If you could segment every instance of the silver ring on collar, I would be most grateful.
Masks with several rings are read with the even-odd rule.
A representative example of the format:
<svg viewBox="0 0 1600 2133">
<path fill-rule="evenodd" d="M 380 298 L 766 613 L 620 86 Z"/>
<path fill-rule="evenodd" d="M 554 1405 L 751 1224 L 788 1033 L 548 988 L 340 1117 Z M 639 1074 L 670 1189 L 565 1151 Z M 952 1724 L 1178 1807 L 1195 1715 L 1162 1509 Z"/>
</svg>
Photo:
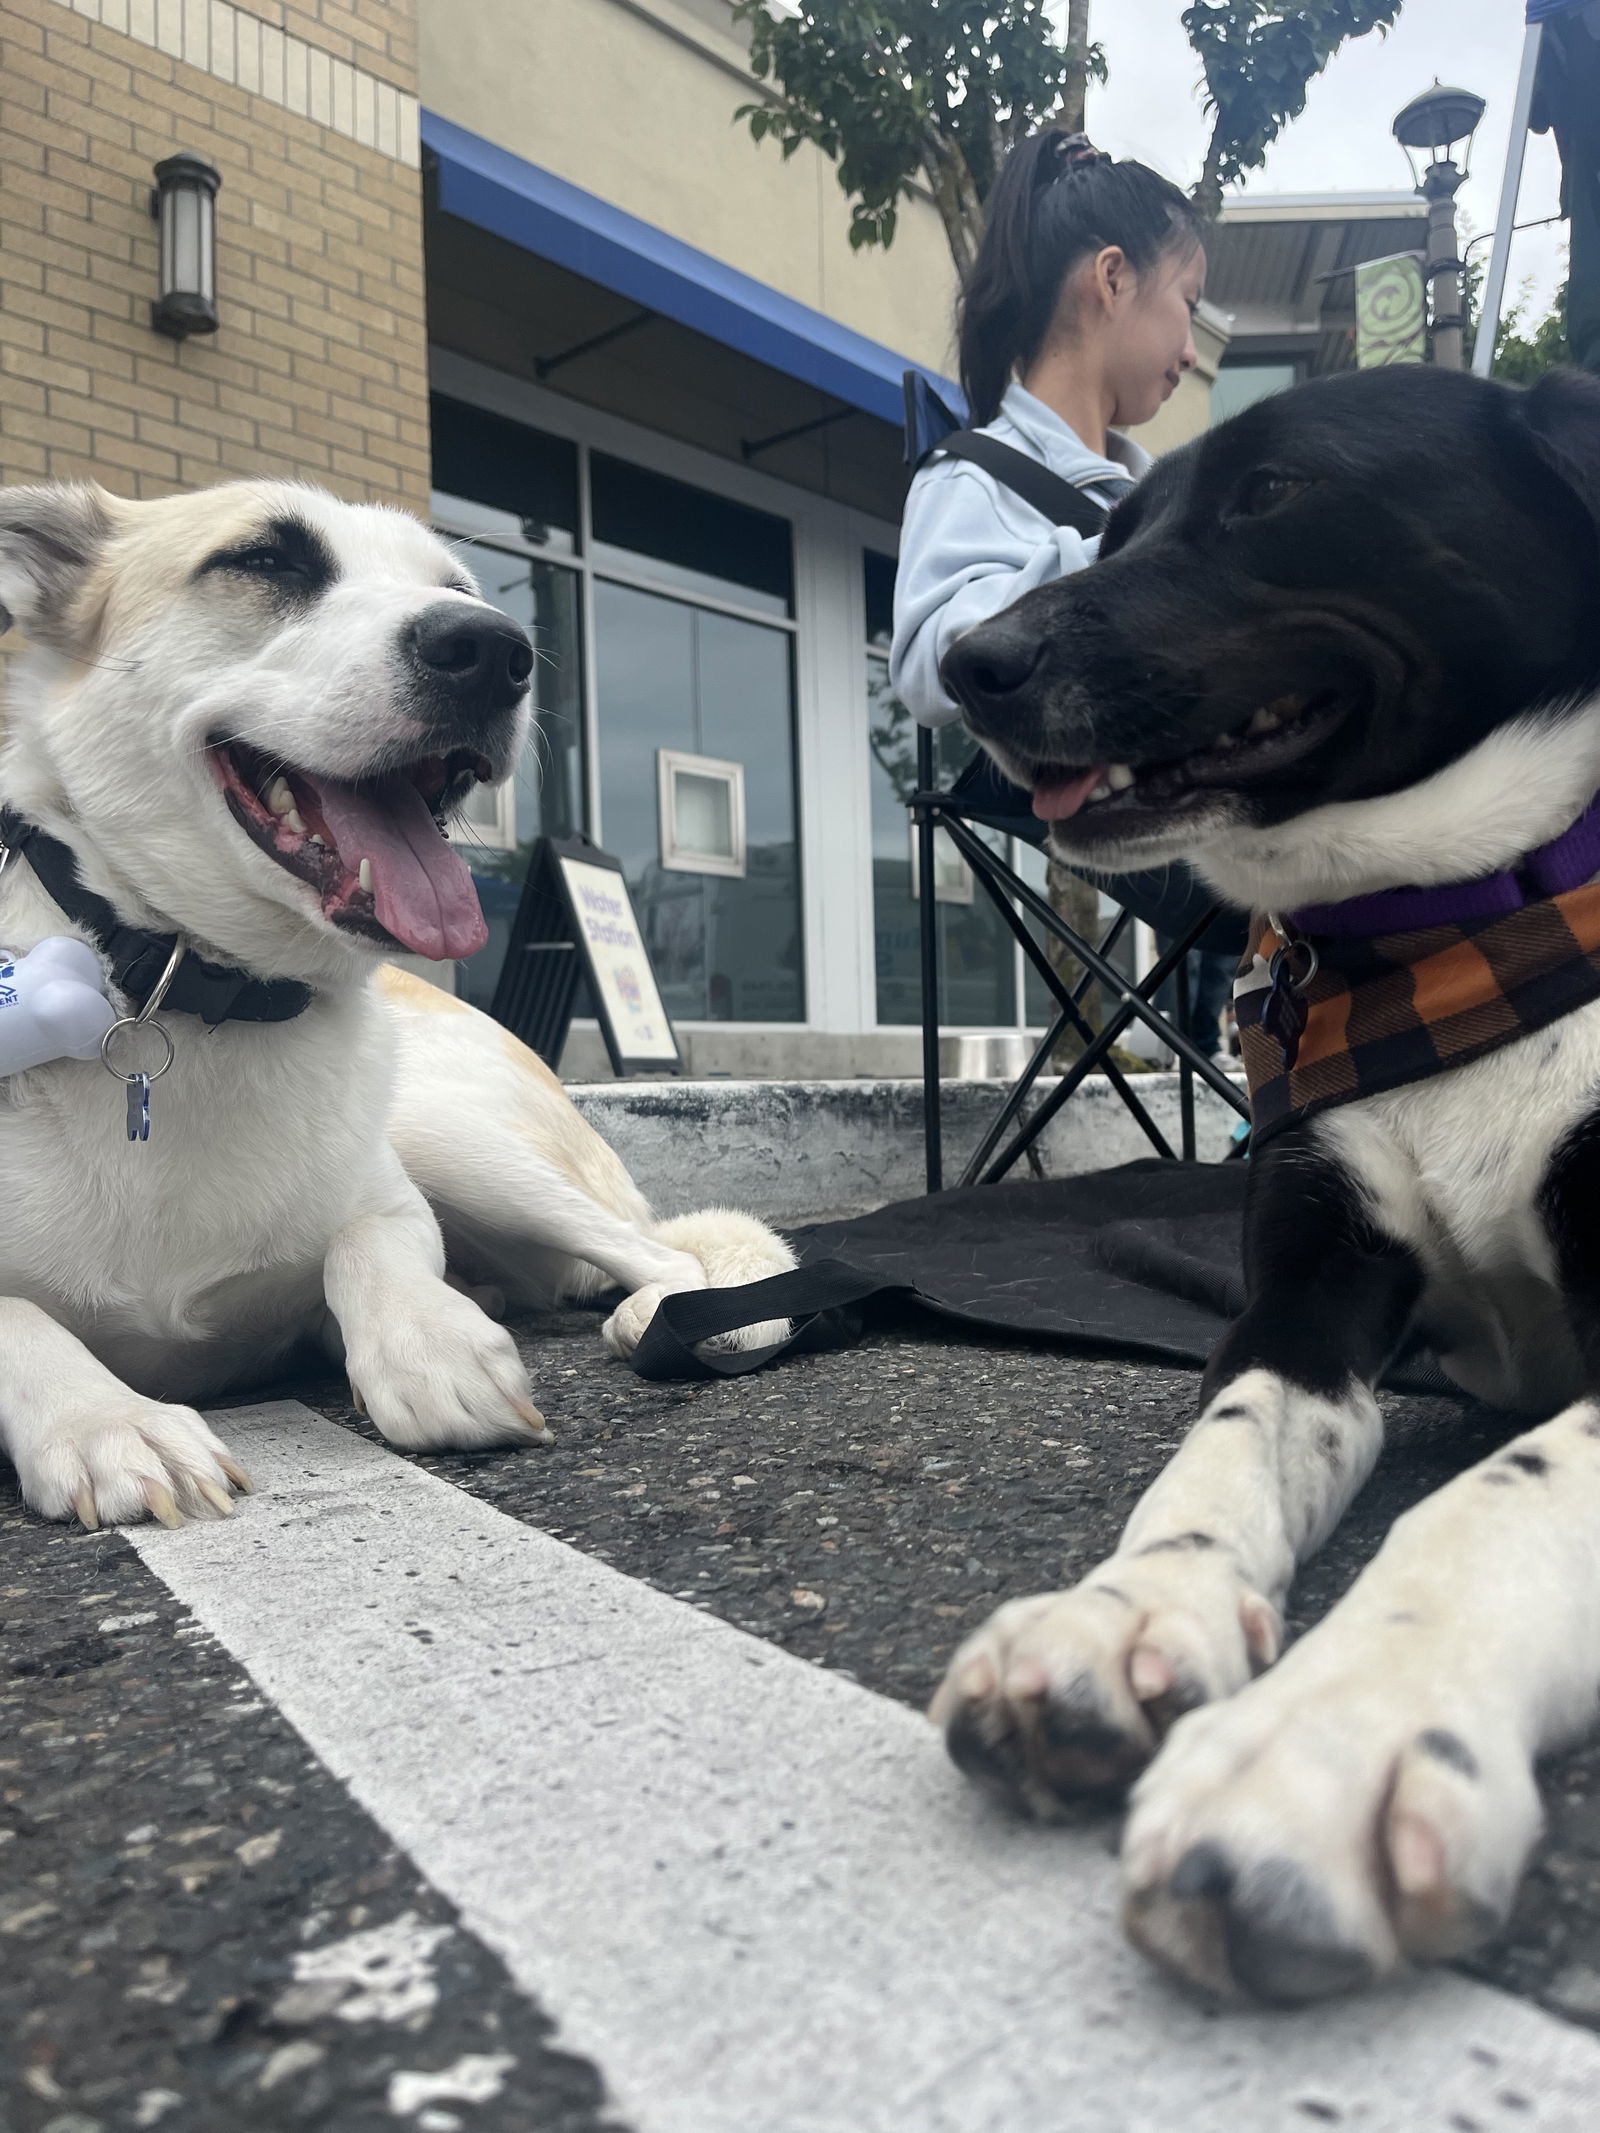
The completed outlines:
<svg viewBox="0 0 1600 2133">
<path fill-rule="evenodd" d="M 101 1062 L 118 1081 L 127 1082 L 136 1079 L 142 1068 L 128 1073 L 120 1071 L 112 1064 L 109 1050 L 121 1032 L 149 1029 L 160 1040 L 165 1052 L 162 1063 L 147 1073 L 150 1081 L 158 1079 L 172 1066 L 175 1056 L 174 1041 L 164 1025 L 153 1019 L 167 994 L 188 951 L 187 941 L 180 936 L 175 942 L 164 970 L 138 1015 L 121 1017 L 104 1034 L 100 1046 Z"/>
</svg>

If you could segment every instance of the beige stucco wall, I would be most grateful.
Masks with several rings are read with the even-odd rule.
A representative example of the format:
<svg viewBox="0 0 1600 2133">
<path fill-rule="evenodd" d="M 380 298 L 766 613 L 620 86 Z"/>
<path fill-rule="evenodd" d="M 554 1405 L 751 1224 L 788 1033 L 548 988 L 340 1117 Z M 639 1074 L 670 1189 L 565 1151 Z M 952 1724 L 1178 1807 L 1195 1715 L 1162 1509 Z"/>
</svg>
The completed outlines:
<svg viewBox="0 0 1600 2133">
<path fill-rule="evenodd" d="M 926 199 L 905 202 L 893 248 L 851 253 L 848 208 L 831 163 L 807 147 L 786 161 L 773 143 L 755 144 L 732 114 L 757 92 L 724 0 L 421 0 L 419 28 L 422 99 L 429 108 L 925 366 L 949 374 L 953 268 L 937 213 Z"/>
<path fill-rule="evenodd" d="M 756 144 L 732 114 L 758 94 L 726 0 L 419 0 L 422 99 L 429 108 L 937 372 L 953 375 L 954 272 L 938 213 L 921 195 L 904 201 L 893 246 L 851 251 L 848 204 L 828 159 L 806 147 L 786 161 L 773 143 Z M 1139 437 L 1156 454 L 1183 443 L 1209 426 L 1210 386 L 1227 337 L 1221 316 L 1203 316 L 1196 328 L 1201 364 Z"/>
</svg>

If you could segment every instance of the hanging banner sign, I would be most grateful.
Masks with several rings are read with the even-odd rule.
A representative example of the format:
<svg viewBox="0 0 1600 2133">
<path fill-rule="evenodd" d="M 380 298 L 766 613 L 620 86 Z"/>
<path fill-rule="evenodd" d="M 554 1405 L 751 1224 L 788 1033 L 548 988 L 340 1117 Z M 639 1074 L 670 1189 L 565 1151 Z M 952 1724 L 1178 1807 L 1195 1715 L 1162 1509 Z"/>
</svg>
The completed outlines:
<svg viewBox="0 0 1600 2133">
<path fill-rule="evenodd" d="M 1359 369 L 1427 361 L 1426 303 L 1425 288 L 1420 259 L 1409 253 L 1361 263 L 1354 269 L 1356 316 L 1356 358 Z"/>
</svg>

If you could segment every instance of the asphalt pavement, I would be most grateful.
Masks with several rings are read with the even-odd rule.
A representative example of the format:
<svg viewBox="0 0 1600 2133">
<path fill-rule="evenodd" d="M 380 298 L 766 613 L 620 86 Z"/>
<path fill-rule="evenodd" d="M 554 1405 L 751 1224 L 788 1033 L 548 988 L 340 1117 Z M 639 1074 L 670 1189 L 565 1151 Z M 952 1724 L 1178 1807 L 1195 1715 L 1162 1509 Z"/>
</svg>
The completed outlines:
<svg viewBox="0 0 1600 2133">
<path fill-rule="evenodd" d="M 903 2127 L 906 2132 L 1180 2125 L 1592 2125 L 1574 2095 L 1599 2092 L 1600 1749 L 1579 1749 L 1544 1774 L 1550 1826 L 1508 1934 L 1461 1977 L 1303 2017 L 1201 2020 L 1121 1951 L 1111 1919 L 1113 1826 L 1021 1833 L 977 1814 L 918 1717 L 952 1646 L 1002 1597 L 1069 1582 L 1102 1555 L 1192 1413 L 1194 1375 L 966 1336 L 919 1316 L 883 1326 L 860 1345 L 731 1383 L 651 1385 L 604 1356 L 594 1313 L 566 1311 L 518 1324 L 555 1450 L 401 1460 L 326 1381 L 274 1388 L 291 1406 L 237 1418 L 271 1480 L 225 1528 L 88 1536 L 37 1522 L 0 1483 L 0 2038 L 15 2043 L 0 2125 L 24 2133 L 222 2133 L 259 2127 L 478 2129 Z M 1402 1509 L 1508 1434 L 1508 1425 L 1442 1400 L 1389 1399 L 1389 1455 L 1347 1524 L 1295 1589 L 1291 1628 L 1300 1631 L 1338 1597 Z M 918 1966 L 928 1946 L 962 1948 L 963 1991 L 947 2005 Z M 1038 1981 L 1072 1976 L 1076 2029 L 1042 2013 Z M 814 2069 L 785 2023 L 812 1992 L 811 2029 L 830 2046 Z M 1367 2068 L 1368 2087 L 1336 2079 L 1312 2051 L 1319 2037 Z"/>
</svg>

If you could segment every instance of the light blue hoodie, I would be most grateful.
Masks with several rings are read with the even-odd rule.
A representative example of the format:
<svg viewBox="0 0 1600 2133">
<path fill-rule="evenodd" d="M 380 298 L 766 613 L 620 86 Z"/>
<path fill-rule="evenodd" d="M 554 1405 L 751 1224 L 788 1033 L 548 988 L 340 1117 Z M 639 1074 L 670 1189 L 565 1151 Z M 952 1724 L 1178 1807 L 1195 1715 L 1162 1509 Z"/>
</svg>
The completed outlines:
<svg viewBox="0 0 1600 2133">
<path fill-rule="evenodd" d="M 943 456 L 921 469 L 911 485 L 904 514 L 895 595 L 895 625 L 890 664 L 891 687 L 917 720 L 930 726 L 950 723 L 960 712 L 939 683 L 939 662 L 957 637 L 1043 584 L 1094 561 L 1099 539 L 1053 523 L 971 461 Z M 1149 453 L 1118 432 L 1108 435 L 1108 458 L 1093 454 L 1061 417 L 1016 383 L 1003 396 L 999 417 L 982 432 L 1031 456 L 1109 508 L 1152 464 Z"/>
</svg>

